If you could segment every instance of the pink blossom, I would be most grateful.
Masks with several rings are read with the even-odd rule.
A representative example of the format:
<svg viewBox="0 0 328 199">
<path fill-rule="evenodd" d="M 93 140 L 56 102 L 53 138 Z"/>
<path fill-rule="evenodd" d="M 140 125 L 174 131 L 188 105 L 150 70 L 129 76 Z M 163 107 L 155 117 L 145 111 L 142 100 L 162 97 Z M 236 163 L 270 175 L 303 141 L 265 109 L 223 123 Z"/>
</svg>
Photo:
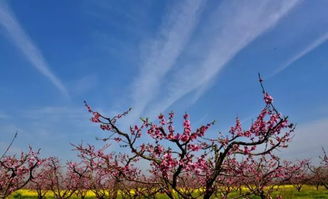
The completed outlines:
<svg viewBox="0 0 328 199">
<path fill-rule="evenodd" d="M 272 104 L 273 100 L 272 96 L 271 96 L 267 93 L 264 94 L 264 99 L 265 103 L 270 104 Z"/>
</svg>

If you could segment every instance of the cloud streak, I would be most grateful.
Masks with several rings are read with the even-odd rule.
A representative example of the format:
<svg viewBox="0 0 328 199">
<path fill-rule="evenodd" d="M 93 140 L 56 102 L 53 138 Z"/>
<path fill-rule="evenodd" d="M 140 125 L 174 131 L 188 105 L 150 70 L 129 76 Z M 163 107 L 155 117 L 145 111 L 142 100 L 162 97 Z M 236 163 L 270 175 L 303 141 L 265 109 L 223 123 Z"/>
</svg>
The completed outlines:
<svg viewBox="0 0 328 199">
<path fill-rule="evenodd" d="M 25 56 L 28 61 L 43 75 L 50 80 L 52 84 L 63 94 L 67 97 L 69 96 L 68 92 L 66 88 L 63 84 L 61 80 L 51 71 L 46 61 L 41 52 L 25 32 L 13 14 L 8 6 L 4 2 L 0 2 L 0 25 L 7 31 L 9 36 L 20 50 Z"/>
<path fill-rule="evenodd" d="M 210 19 L 212 21 L 206 25 L 216 31 L 206 38 L 212 38 L 208 48 L 203 46 L 203 51 L 199 52 L 202 57 L 200 62 L 187 64 L 175 73 L 170 81 L 167 85 L 168 95 L 162 98 L 163 100 L 153 105 L 149 114 L 152 116 L 157 113 L 165 110 L 188 93 L 196 91 L 199 98 L 207 90 L 210 83 L 219 73 L 227 63 L 231 61 L 241 50 L 261 35 L 272 28 L 293 8 L 298 4 L 299 0 L 291 1 L 260 1 L 242 2 L 226 1 L 222 3 Z M 202 46 L 204 40 L 200 39 L 197 46 Z"/>
<path fill-rule="evenodd" d="M 0 112 L 0 120 L 10 119 L 9 118 L 11 117 L 7 114 L 2 112 Z"/>
<path fill-rule="evenodd" d="M 328 40 L 328 32 L 326 33 L 317 39 L 300 52 L 292 57 L 285 63 L 280 67 L 274 71 L 274 73 L 270 76 L 272 77 L 283 71 L 295 62 L 297 61 L 315 49 Z"/>
<path fill-rule="evenodd" d="M 288 151 L 281 152 L 281 155 L 285 158 L 289 159 L 291 158 L 298 159 L 302 159 L 306 158 L 311 157 L 317 158 L 321 152 L 321 147 L 328 147 L 327 141 L 328 137 L 327 131 L 328 127 L 328 118 L 321 118 L 316 120 L 304 123 L 298 126 L 295 131 L 295 136 L 290 144 L 289 143 Z"/>
<path fill-rule="evenodd" d="M 142 113 L 143 113 L 147 104 L 151 102 L 158 92 L 164 77 L 174 65 L 181 54 L 185 46 L 188 42 L 197 24 L 203 7 L 206 1 L 198 0 L 191 1 L 184 1 L 175 6 L 164 18 L 160 28 L 159 33 L 155 40 L 147 41 L 143 47 L 144 51 L 143 63 L 140 69 L 140 73 L 135 80 L 132 86 L 132 98 L 134 111 L 129 116 L 131 122 L 133 122 Z"/>
</svg>

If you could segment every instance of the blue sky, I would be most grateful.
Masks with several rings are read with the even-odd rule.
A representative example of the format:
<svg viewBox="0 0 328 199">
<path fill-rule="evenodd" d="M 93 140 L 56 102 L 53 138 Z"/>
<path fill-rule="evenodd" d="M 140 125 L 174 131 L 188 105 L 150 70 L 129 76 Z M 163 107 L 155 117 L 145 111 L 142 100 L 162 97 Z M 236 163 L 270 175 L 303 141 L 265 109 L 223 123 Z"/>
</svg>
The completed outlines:
<svg viewBox="0 0 328 199">
<path fill-rule="evenodd" d="M 40 147 L 44 155 L 55 155 L 65 159 L 73 158 L 74 154 L 69 143 L 88 143 L 102 145 L 94 138 L 104 136 L 89 120 L 89 115 L 83 105 L 84 98 L 96 109 L 110 115 L 124 111 L 131 106 L 133 109 L 132 113 L 119 124 L 124 128 L 138 121 L 138 116 L 147 116 L 152 118 L 159 113 L 174 110 L 178 116 L 186 112 L 190 113 L 195 126 L 215 119 L 217 122 L 211 133 L 215 134 L 217 130 L 226 131 L 237 115 L 246 125 L 263 106 L 260 89 L 257 80 L 257 72 L 261 73 L 265 80 L 265 85 L 275 99 L 276 107 L 298 125 L 293 142 L 282 155 L 287 158 L 316 157 L 321 151 L 321 146 L 328 147 L 328 77 L 328 15 L 326 11 L 328 4 L 327 0 L 309 1 L 294 0 L 250 1 L 202 1 L 196 0 L 186 1 L 153 1 L 149 0 L 131 1 L 86 1 L 55 1 L 41 0 L 27 1 L 12 0 L 0 2 L 0 144 L 3 150 L 16 130 L 19 134 L 12 151 L 25 150 L 29 144 L 36 148 Z"/>
</svg>

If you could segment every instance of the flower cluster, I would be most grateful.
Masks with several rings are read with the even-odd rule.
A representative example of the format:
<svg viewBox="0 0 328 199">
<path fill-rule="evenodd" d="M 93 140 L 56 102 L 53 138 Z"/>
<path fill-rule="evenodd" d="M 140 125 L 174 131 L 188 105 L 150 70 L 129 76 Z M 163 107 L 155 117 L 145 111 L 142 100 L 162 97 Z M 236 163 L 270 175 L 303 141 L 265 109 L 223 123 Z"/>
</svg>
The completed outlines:
<svg viewBox="0 0 328 199">
<path fill-rule="evenodd" d="M 18 156 L 14 155 L 10 156 L 10 155 L 3 157 L 0 161 L 0 196 L 6 197 L 11 193 L 25 186 L 33 177 L 32 175 L 34 170 L 42 164 L 45 161 L 39 157 L 39 151 L 33 151 L 30 146 L 29 152 L 25 153 L 23 152 Z"/>
</svg>

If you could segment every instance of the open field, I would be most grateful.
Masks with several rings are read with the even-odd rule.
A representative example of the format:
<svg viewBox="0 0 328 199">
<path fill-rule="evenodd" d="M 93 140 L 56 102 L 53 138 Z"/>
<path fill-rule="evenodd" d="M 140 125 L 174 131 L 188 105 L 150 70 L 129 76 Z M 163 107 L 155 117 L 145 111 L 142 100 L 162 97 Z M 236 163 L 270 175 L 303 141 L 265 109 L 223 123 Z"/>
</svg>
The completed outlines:
<svg viewBox="0 0 328 199">
<path fill-rule="evenodd" d="M 273 196 L 274 199 L 277 195 L 282 195 L 284 199 L 328 199 L 328 190 L 327 190 L 322 187 L 320 187 L 318 191 L 314 186 L 304 186 L 301 192 L 297 192 L 295 188 L 293 186 L 289 185 L 284 185 L 286 186 L 280 186 L 279 190 L 275 190 L 272 196 Z M 31 199 L 35 199 L 37 198 L 37 194 L 36 192 L 32 190 L 23 189 L 18 191 L 17 191 L 8 198 L 12 199 L 16 198 Z M 88 191 L 86 198 L 95 198 L 95 196 L 92 191 Z M 52 193 L 49 190 L 46 197 L 50 199 L 54 198 Z M 166 199 L 167 197 L 159 193 L 157 198 L 162 199 Z M 231 193 L 230 198 L 234 198 L 234 197 L 238 196 L 238 193 L 234 192 L 236 193 Z M 250 198 L 255 199 L 259 198 L 251 195 L 250 197 Z M 76 196 L 71 197 L 75 199 L 79 198 Z M 123 198 L 122 195 L 119 195 L 119 198 Z"/>
</svg>

